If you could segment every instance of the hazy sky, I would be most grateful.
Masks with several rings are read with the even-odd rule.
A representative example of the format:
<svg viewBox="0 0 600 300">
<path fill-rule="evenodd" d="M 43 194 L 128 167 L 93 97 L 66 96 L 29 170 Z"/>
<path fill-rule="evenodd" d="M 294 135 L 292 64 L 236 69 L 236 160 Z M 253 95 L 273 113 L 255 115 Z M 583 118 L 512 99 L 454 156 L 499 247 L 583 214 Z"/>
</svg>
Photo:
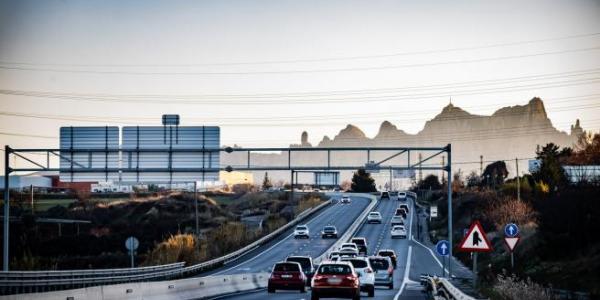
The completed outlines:
<svg viewBox="0 0 600 300">
<path fill-rule="evenodd" d="M 369 136 L 375 135 L 381 121 L 388 120 L 410 133 L 415 133 L 447 103 L 451 95 L 453 103 L 473 113 L 489 114 L 501 106 L 524 104 L 535 95 L 541 97 L 555 126 L 564 131 L 579 117 L 585 129 L 599 130 L 600 126 L 600 1 L 211 1 L 0 1 L 0 140 L 14 147 L 56 147 L 59 141 L 44 136 L 57 136 L 59 127 L 66 125 L 88 125 L 159 124 L 162 113 L 180 113 L 184 125 L 221 125 L 222 143 L 249 146 L 283 146 L 299 141 L 301 130 L 308 129 L 310 142 L 316 143 L 325 135 L 332 137 L 348 123 L 357 124 Z"/>
</svg>

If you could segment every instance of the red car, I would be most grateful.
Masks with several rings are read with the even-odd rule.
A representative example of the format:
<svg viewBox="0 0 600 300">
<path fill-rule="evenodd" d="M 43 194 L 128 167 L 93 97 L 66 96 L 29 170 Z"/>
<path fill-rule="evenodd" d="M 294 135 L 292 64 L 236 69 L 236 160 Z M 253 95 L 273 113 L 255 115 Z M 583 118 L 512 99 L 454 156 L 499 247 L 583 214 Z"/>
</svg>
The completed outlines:
<svg viewBox="0 0 600 300">
<path fill-rule="evenodd" d="M 360 299 L 360 287 L 359 278 L 352 265 L 347 262 L 327 262 L 321 264 L 313 277 L 311 287 L 312 285 L 311 300 L 330 297 L 335 298 L 350 298 L 356 300 Z"/>
<path fill-rule="evenodd" d="M 271 275 L 268 281 L 268 293 L 274 293 L 277 289 L 284 290 L 298 290 L 303 293 L 306 291 L 306 277 L 302 270 L 300 264 L 296 262 L 279 262 L 274 265 Z"/>
</svg>

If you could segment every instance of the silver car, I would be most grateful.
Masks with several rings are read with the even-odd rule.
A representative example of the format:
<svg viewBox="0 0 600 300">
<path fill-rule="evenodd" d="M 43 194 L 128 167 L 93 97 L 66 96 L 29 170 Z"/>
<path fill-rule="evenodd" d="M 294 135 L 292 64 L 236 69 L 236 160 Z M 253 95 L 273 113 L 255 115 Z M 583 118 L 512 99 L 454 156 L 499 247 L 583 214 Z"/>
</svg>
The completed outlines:
<svg viewBox="0 0 600 300">
<path fill-rule="evenodd" d="M 367 217 L 367 223 L 376 223 L 381 224 L 382 222 L 382 217 L 380 213 L 378 212 L 370 212 Z"/>
<path fill-rule="evenodd" d="M 394 270 L 392 262 L 389 257 L 377 256 L 370 256 L 369 261 L 372 268 L 375 273 L 375 285 L 386 286 L 390 289 L 393 289 L 394 285 L 394 280 L 393 276 L 394 274 Z"/>
</svg>

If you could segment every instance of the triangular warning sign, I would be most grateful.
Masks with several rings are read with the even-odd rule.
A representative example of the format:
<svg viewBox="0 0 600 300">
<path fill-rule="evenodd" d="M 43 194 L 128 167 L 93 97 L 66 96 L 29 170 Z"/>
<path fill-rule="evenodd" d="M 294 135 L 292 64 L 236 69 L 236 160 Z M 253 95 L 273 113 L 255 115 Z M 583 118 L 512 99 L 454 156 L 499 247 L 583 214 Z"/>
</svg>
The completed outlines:
<svg viewBox="0 0 600 300">
<path fill-rule="evenodd" d="M 466 235 L 463 239 L 459 245 L 459 251 L 470 252 L 488 252 L 492 251 L 491 243 L 489 241 L 479 221 L 474 221 L 471 226 Z"/>
<path fill-rule="evenodd" d="M 504 239 L 507 246 L 511 252 L 515 250 L 513 249 L 517 246 L 516 245 L 520 240 L 520 236 L 516 236 L 518 237 L 505 237 Z"/>
</svg>

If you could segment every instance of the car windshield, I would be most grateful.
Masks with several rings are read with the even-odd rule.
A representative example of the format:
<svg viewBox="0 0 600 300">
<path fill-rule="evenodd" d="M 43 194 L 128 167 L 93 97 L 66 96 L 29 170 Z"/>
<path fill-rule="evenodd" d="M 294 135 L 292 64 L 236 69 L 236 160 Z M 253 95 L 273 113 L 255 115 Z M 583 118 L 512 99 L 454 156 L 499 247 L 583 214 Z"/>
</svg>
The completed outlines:
<svg viewBox="0 0 600 300">
<path fill-rule="evenodd" d="M 352 260 L 347 260 L 356 268 L 366 268 L 368 265 L 366 261 L 359 259 L 350 259 Z"/>
<path fill-rule="evenodd" d="M 390 251 L 380 251 L 378 254 L 378 255 L 383 256 L 393 256 L 393 253 Z"/>
<path fill-rule="evenodd" d="M 338 275 L 351 274 L 352 272 L 350 266 L 344 265 L 340 265 L 326 264 L 321 266 L 320 267 L 318 272 L 319 274 L 328 275 Z"/>
<path fill-rule="evenodd" d="M 297 272 L 299 271 L 299 267 L 297 264 L 293 263 L 279 263 L 275 265 L 274 271 L 279 272 Z"/>
<path fill-rule="evenodd" d="M 386 270 L 389 268 L 389 264 L 387 260 L 387 259 L 376 258 L 374 259 L 370 259 L 370 263 L 374 270 Z"/>
<path fill-rule="evenodd" d="M 292 262 L 298 262 L 301 266 L 303 269 L 307 269 L 311 267 L 310 260 L 309 258 L 301 257 L 289 257 L 287 260 L 287 261 Z"/>
<path fill-rule="evenodd" d="M 377 212 L 371 212 L 370 215 L 372 216 L 376 216 L 381 215 Z"/>
<path fill-rule="evenodd" d="M 305 230 L 308 228 L 305 226 L 297 226 L 296 229 L 299 230 Z"/>
<path fill-rule="evenodd" d="M 323 229 L 326 231 L 335 231 L 335 227 L 329 226 L 328 226 Z"/>
</svg>

